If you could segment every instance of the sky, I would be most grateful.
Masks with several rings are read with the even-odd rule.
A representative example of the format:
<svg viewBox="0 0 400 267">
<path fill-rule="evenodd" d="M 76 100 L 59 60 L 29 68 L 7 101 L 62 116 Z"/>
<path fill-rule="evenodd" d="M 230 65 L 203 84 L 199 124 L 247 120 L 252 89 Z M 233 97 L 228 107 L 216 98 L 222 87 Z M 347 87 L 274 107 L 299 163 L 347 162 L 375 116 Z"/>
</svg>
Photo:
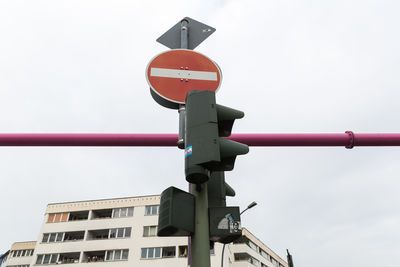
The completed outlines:
<svg viewBox="0 0 400 267">
<path fill-rule="evenodd" d="M 188 16 L 216 28 L 216 32 L 195 49 L 216 62 L 222 70 L 223 80 L 217 95 L 217 103 L 244 111 L 245 117 L 235 122 L 233 133 L 342 133 L 349 130 L 359 133 L 400 133 L 399 115 L 400 111 L 400 38 L 398 32 L 400 3 L 396 1 L 341 0 L 333 1 L 294 0 L 202 1 L 109 1 L 99 0 L 37 1 L 1 0 L 0 8 L 0 133 L 176 133 L 178 129 L 178 111 L 161 107 L 152 99 L 145 77 L 145 67 L 154 56 L 169 49 L 155 41 L 161 35 L 184 17 Z M 365 266 L 399 267 L 400 235 L 400 180 L 399 147 L 356 147 L 350 150 L 343 147 L 251 147 L 248 154 L 237 158 L 234 171 L 226 173 L 226 180 L 236 191 L 236 197 L 228 199 L 228 204 L 244 208 L 253 200 L 259 204 L 242 215 L 242 224 L 284 259 L 286 247 L 291 251 L 296 266 Z M 0 147 L 0 199 L 2 214 L 0 221 L 0 253 L 7 251 L 13 242 L 37 240 L 47 203 L 159 194 L 170 185 L 186 189 L 183 151 L 173 147 Z"/>
</svg>

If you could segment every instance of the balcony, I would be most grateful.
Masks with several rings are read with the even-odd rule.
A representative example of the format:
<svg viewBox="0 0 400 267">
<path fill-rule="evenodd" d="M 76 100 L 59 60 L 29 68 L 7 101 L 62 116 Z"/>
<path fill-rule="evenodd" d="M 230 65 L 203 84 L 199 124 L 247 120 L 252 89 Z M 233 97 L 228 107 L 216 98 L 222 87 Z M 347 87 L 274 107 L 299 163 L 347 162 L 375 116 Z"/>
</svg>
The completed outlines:
<svg viewBox="0 0 400 267">
<path fill-rule="evenodd" d="M 74 232 L 67 232 L 64 234 L 64 238 L 63 240 L 64 242 L 75 241 L 79 241 L 84 239 L 84 231 L 78 231 Z"/>
<path fill-rule="evenodd" d="M 75 212 L 70 212 L 69 216 L 68 221 L 75 221 L 86 220 L 88 219 L 89 211 L 79 211 Z"/>
<path fill-rule="evenodd" d="M 104 262 L 105 258 L 105 254 L 107 253 L 103 250 L 101 251 L 92 251 L 84 252 L 82 261 L 83 263 L 100 262 Z"/>
<path fill-rule="evenodd" d="M 72 253 L 60 253 L 58 259 L 57 264 L 66 264 L 75 263 L 79 263 L 80 253 L 81 252 L 74 252 Z"/>
<path fill-rule="evenodd" d="M 90 230 L 88 231 L 87 240 L 100 240 L 109 239 L 109 229 L 102 229 L 100 230 Z"/>
<path fill-rule="evenodd" d="M 101 210 L 93 210 L 92 213 L 91 219 L 108 219 L 112 218 L 112 209 L 103 209 Z"/>
</svg>

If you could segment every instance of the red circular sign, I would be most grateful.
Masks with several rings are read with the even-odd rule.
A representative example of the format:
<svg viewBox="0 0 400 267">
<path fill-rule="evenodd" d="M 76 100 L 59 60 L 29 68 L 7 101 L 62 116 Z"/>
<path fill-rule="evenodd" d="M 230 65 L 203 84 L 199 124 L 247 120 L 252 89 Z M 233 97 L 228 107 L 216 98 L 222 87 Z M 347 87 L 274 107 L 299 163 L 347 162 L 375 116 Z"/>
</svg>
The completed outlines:
<svg viewBox="0 0 400 267">
<path fill-rule="evenodd" d="M 185 103 L 186 94 L 193 90 L 199 90 L 204 91 L 208 90 L 213 91 L 217 91 L 221 83 L 222 78 L 222 74 L 217 64 L 204 55 L 191 50 L 181 49 L 176 49 L 161 53 L 151 60 L 146 69 L 146 75 L 147 81 L 153 91 L 165 99 L 177 103 Z"/>
</svg>

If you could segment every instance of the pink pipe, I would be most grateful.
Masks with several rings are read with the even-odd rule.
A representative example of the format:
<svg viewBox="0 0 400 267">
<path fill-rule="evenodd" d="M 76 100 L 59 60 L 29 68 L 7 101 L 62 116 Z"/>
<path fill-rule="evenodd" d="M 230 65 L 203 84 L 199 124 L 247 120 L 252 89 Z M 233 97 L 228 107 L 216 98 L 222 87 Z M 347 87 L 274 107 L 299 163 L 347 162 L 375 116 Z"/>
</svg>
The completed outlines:
<svg viewBox="0 0 400 267">
<path fill-rule="evenodd" d="M 178 134 L 125 134 L 95 133 L 2 133 L 0 136 L 0 146 L 175 146 L 178 139 Z M 348 148 L 355 146 L 400 146 L 400 133 L 394 133 L 390 134 L 386 133 L 357 133 L 347 132 L 345 133 L 313 133 L 309 134 L 299 133 L 280 133 L 274 134 L 270 133 L 264 134 L 233 134 L 228 138 L 251 146 L 344 146 Z"/>
</svg>

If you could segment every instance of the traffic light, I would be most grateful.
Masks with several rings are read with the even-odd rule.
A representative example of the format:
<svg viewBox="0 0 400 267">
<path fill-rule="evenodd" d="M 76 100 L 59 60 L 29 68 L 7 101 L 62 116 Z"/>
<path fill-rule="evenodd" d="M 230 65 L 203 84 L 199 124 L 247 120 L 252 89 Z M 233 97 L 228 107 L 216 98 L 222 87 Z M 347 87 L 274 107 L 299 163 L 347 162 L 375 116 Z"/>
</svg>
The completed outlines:
<svg viewBox="0 0 400 267">
<path fill-rule="evenodd" d="M 235 196 L 235 192 L 233 188 L 228 185 L 225 181 L 225 177 L 224 172 L 212 172 L 211 175 L 210 179 L 207 184 L 208 186 L 208 207 L 225 207 L 226 205 L 226 196 L 231 196 L 231 197 Z"/>
<path fill-rule="evenodd" d="M 231 243 L 242 235 L 242 231 L 240 219 L 240 212 L 239 207 L 226 207 L 226 196 L 235 196 L 235 192 L 225 181 L 225 177 L 224 172 L 212 172 L 210 179 L 207 184 L 208 190 L 209 221 L 209 236 L 211 241 L 223 243 Z"/>
<path fill-rule="evenodd" d="M 220 105 L 216 104 L 215 95 L 215 91 L 201 91 L 195 90 L 188 93 L 186 97 L 186 102 L 185 151 L 185 173 L 187 181 L 194 184 L 201 184 L 209 180 L 211 172 L 220 171 L 229 171 L 233 169 L 236 156 L 248 153 L 249 149 L 247 145 L 222 138 L 230 136 L 234 120 L 244 117 L 244 112 Z"/>
</svg>

